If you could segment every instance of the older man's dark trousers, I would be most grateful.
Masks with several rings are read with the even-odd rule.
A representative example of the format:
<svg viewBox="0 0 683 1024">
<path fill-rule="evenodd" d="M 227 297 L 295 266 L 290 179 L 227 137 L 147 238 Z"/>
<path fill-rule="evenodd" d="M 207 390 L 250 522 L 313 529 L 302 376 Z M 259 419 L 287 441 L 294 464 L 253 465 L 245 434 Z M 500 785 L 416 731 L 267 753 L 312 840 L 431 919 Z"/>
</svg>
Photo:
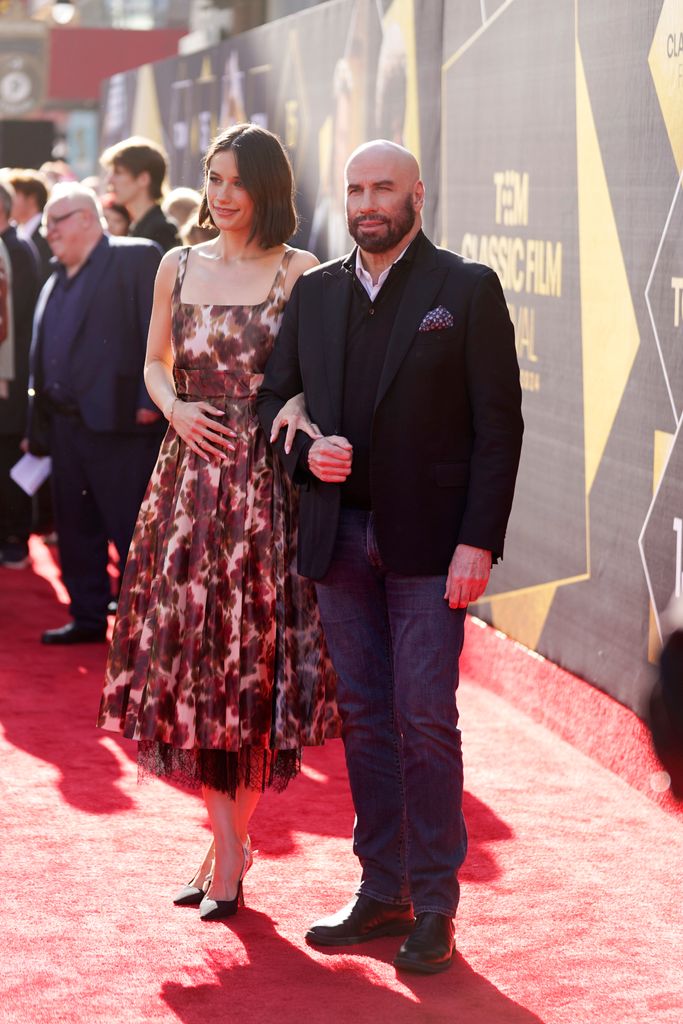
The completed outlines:
<svg viewBox="0 0 683 1024">
<path fill-rule="evenodd" d="M 415 913 L 432 912 L 454 917 L 459 897 L 458 870 L 466 855 L 467 840 L 462 811 L 463 769 L 456 697 L 459 657 L 463 641 L 465 610 L 451 610 L 444 598 L 446 576 L 403 576 L 384 567 L 377 546 L 372 513 L 343 507 L 331 567 L 316 587 L 325 635 L 339 679 L 338 693 L 348 771 L 356 815 L 353 846 L 362 866 L 360 892 L 389 904 L 412 902 Z"/>
<path fill-rule="evenodd" d="M 158 431 L 149 434 L 96 432 L 89 429 L 78 416 L 52 413 L 50 431 L 54 509 L 63 580 L 71 601 L 70 612 L 77 625 L 87 629 L 100 629 L 106 626 L 107 606 L 112 597 L 110 579 L 107 569 L 109 541 L 115 545 L 123 570 L 140 505 L 158 454 L 160 435 Z"/>
</svg>

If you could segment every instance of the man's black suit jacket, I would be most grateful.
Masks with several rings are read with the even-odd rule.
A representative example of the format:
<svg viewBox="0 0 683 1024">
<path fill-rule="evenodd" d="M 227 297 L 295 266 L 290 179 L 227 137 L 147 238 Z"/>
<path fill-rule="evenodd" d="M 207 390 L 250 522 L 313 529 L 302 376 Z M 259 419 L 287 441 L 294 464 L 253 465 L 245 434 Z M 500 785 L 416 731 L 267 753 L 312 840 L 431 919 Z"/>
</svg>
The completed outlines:
<svg viewBox="0 0 683 1024">
<path fill-rule="evenodd" d="M 50 247 L 39 226 L 35 230 L 31 236 L 31 242 L 35 249 L 36 261 L 38 265 L 40 287 L 44 284 L 51 275 L 52 271 L 51 262 L 53 254 Z"/>
<path fill-rule="evenodd" d="M 146 240 L 104 236 L 105 244 L 94 249 L 91 286 L 70 344 L 71 388 L 75 395 L 84 424 L 94 431 L 149 433 L 150 427 L 136 426 L 136 411 L 140 408 L 157 410 L 145 388 L 143 374 L 147 335 L 150 320 L 155 276 L 161 257 L 158 245 Z M 45 284 L 39 296 L 34 319 L 30 361 L 29 446 L 37 454 L 44 449 L 44 431 L 39 428 L 40 413 L 45 407 L 42 391 L 43 349 L 48 342 L 42 329 L 43 314 L 57 278 L 56 272 Z"/>
<path fill-rule="evenodd" d="M 489 268 L 437 247 L 421 235 L 398 308 L 377 393 L 372 430 L 370 461 L 372 506 L 380 555 L 387 568 L 401 574 L 445 574 L 457 543 L 466 543 L 502 555 L 505 532 L 512 502 L 523 431 L 519 374 L 512 326 L 498 276 Z M 346 327 L 355 261 L 347 257 L 315 268 L 303 275 L 294 287 L 258 398 L 259 417 L 267 433 L 284 401 L 303 390 L 309 414 L 325 435 L 340 434 Z M 292 478 L 301 483 L 298 571 L 317 580 L 323 577 L 329 565 L 336 536 L 340 503 L 340 485 L 324 483 L 297 465 L 305 436 L 299 431 L 290 454 L 285 456 L 281 439 L 277 444 L 278 454 Z M 453 325 L 438 330 L 419 330 L 426 313 L 443 306 L 452 315 Z"/>
</svg>

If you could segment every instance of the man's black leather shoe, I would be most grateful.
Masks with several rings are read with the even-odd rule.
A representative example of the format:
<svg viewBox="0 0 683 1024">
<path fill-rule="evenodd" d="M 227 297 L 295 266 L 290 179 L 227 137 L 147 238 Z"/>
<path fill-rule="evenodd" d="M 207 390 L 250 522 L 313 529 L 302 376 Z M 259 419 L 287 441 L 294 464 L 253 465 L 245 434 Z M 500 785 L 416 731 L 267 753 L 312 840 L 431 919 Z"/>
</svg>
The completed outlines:
<svg viewBox="0 0 683 1024">
<path fill-rule="evenodd" d="M 342 908 L 338 913 L 322 919 L 311 926 L 305 937 L 309 944 L 321 946 L 345 946 L 364 942 L 378 937 L 407 934 L 415 923 L 410 905 L 396 905 L 384 903 L 362 894 Z"/>
<path fill-rule="evenodd" d="M 401 947 L 394 961 L 394 966 L 405 970 L 429 974 L 442 972 L 450 966 L 455 952 L 454 921 L 445 915 L 427 912 L 418 914 L 414 929 Z"/>
<path fill-rule="evenodd" d="M 73 644 L 103 642 L 106 638 L 106 628 L 96 629 L 81 627 L 76 622 L 71 622 L 62 627 L 46 631 L 42 635 L 41 640 L 43 644 L 52 645 L 69 645 Z"/>
</svg>

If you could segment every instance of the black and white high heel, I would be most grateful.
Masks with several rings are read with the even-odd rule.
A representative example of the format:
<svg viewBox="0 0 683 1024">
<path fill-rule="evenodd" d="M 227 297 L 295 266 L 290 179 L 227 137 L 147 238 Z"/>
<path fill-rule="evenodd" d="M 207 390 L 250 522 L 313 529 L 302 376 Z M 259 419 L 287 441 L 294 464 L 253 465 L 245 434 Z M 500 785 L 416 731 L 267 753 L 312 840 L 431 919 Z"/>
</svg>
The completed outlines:
<svg viewBox="0 0 683 1024">
<path fill-rule="evenodd" d="M 236 896 L 230 900 L 216 900 L 205 895 L 200 904 L 200 918 L 205 921 L 221 920 L 235 915 L 239 907 L 244 905 L 243 880 L 247 872 L 253 863 L 253 855 L 249 835 L 247 841 L 243 846 L 243 866 L 238 882 Z"/>
</svg>

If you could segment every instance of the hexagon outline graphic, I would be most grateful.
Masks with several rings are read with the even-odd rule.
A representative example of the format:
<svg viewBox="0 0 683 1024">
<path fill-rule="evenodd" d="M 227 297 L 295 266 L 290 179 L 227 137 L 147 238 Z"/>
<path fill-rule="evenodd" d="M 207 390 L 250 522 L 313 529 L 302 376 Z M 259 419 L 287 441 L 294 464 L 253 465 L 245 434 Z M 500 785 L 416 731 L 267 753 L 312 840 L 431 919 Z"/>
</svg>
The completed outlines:
<svg viewBox="0 0 683 1024">
<path fill-rule="evenodd" d="M 650 603 L 654 616 L 660 642 L 663 642 L 663 637 L 660 617 L 655 599 L 653 586 L 644 551 L 644 537 L 660 492 L 666 478 L 669 464 L 675 451 L 679 433 L 683 427 L 683 415 L 679 422 L 662 469 L 643 524 L 638 539 L 638 546 L 649 595 Z"/>
<path fill-rule="evenodd" d="M 651 270 L 646 285 L 644 294 L 650 320 L 664 377 L 668 396 L 670 401 L 675 424 L 678 425 L 680 420 L 683 416 L 683 409 L 681 418 L 677 414 L 676 405 L 666 365 L 652 306 L 650 300 L 650 290 L 663 246 L 683 184 L 683 171 L 678 179 L 674 195 L 658 245 Z"/>
</svg>

